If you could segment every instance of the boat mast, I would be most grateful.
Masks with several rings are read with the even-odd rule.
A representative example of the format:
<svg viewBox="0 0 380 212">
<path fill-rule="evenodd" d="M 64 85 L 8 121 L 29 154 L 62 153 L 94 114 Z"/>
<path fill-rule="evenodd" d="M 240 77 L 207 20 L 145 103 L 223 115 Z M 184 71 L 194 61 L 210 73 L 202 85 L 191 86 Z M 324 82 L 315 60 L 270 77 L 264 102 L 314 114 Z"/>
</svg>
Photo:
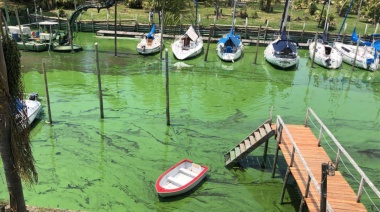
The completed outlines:
<svg viewBox="0 0 380 212">
<path fill-rule="evenodd" d="M 283 13 L 281 22 L 280 27 L 280 31 L 282 32 L 286 24 L 287 15 L 288 11 L 289 0 L 286 0 Z"/>
<path fill-rule="evenodd" d="M 196 28 L 198 20 L 198 0 L 196 0 L 196 9 L 195 22 L 195 26 L 194 24 L 195 28 Z"/>
<path fill-rule="evenodd" d="M 350 12 L 350 10 L 353 4 L 354 0 L 351 0 L 350 6 L 349 7 L 345 15 L 345 17 L 343 21 L 340 29 L 338 33 L 338 39 L 340 35 L 340 31 L 341 32 L 347 17 Z"/>
<path fill-rule="evenodd" d="M 234 8 L 233 12 L 232 25 L 233 30 L 235 25 L 235 20 L 236 6 L 236 1 L 238 0 L 234 0 Z"/>
</svg>

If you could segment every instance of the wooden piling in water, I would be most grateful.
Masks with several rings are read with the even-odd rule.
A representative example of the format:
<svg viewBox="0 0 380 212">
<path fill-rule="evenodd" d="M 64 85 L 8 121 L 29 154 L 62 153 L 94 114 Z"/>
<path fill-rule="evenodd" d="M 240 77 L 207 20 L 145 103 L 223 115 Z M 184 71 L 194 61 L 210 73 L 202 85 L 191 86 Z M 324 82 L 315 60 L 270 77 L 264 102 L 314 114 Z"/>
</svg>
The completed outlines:
<svg viewBox="0 0 380 212">
<path fill-rule="evenodd" d="M 100 73 L 99 62 L 98 49 L 98 45 L 99 44 L 95 43 L 96 62 L 96 66 L 98 82 L 98 91 L 99 95 L 100 111 L 100 116 L 103 120 L 104 116 L 103 105 L 102 90 L 101 81 Z"/>
<path fill-rule="evenodd" d="M 280 204 L 283 204 L 283 201 L 286 187 L 289 177 L 290 173 L 291 175 L 290 167 L 288 167 L 286 173 L 284 180 L 282 191 L 280 200 Z"/>
<path fill-rule="evenodd" d="M 318 32 L 316 32 L 314 44 L 313 54 L 311 62 L 311 68 L 313 68 L 315 58 L 316 52 L 317 43 L 318 37 Z"/>
<path fill-rule="evenodd" d="M 52 123 L 51 111 L 50 104 L 50 100 L 49 96 L 48 85 L 46 73 L 45 63 L 43 62 L 42 61 L 42 66 L 44 78 L 44 82 L 45 88 L 46 98 L 48 110 L 48 121 L 51 126 Z"/>
<path fill-rule="evenodd" d="M 209 49 L 210 44 L 211 40 L 211 35 L 214 30 L 215 30 L 216 18 L 214 18 L 214 23 L 212 28 L 210 28 L 208 40 L 206 52 L 205 56 L 204 61 L 207 61 Z"/>
<path fill-rule="evenodd" d="M 165 64 L 166 86 L 166 112 L 167 124 L 169 127 L 170 123 L 170 118 L 169 95 L 169 77 L 168 56 L 168 49 L 165 49 Z"/>
<path fill-rule="evenodd" d="M 68 21 L 67 20 L 68 30 L 69 36 L 69 40 L 71 48 L 71 53 L 74 53 L 73 46 L 73 40 L 71 30 L 70 22 Z"/>
<path fill-rule="evenodd" d="M 161 27 L 160 25 L 161 30 L 160 45 L 161 46 L 160 49 L 160 60 L 164 59 L 162 58 L 163 46 L 163 40 L 164 30 L 163 15 L 163 9 L 160 16 L 161 17 L 159 17 L 161 21 Z"/>
<path fill-rule="evenodd" d="M 257 64 L 257 58 L 259 46 L 260 38 L 261 28 L 261 24 L 258 32 L 258 34 L 256 46 L 256 51 L 255 55 L 254 64 Z"/>
</svg>

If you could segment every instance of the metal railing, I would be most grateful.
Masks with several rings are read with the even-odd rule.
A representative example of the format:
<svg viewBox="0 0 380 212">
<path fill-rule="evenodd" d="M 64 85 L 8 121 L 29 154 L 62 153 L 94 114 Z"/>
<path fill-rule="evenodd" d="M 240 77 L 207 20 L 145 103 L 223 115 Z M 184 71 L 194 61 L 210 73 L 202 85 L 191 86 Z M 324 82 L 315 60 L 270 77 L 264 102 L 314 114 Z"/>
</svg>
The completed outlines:
<svg viewBox="0 0 380 212">
<path fill-rule="evenodd" d="M 300 158 L 305 169 L 306 169 L 308 176 L 308 183 L 306 186 L 306 192 L 305 197 L 309 196 L 308 195 L 310 183 L 312 180 L 313 185 L 320 195 L 322 194 L 320 185 L 319 183 L 314 176 L 309 167 L 305 159 L 301 153 L 294 140 L 287 128 L 285 124 L 280 116 L 277 116 L 276 125 L 276 135 L 279 136 L 279 143 L 281 143 L 281 140 L 283 136 L 282 133 L 285 132 L 291 142 L 293 146 L 293 148 L 291 156 L 291 161 L 289 165 L 291 167 L 293 166 L 294 158 L 295 154 L 297 154 Z M 327 210 L 329 211 L 333 211 L 333 210 L 327 200 L 326 202 Z"/>
<path fill-rule="evenodd" d="M 330 131 L 319 118 L 311 108 L 308 108 L 307 111 L 305 121 L 305 127 L 308 127 L 308 121 L 310 117 L 310 115 L 320 124 L 318 141 L 318 145 L 320 145 L 322 139 L 323 133 L 324 131 L 330 137 L 337 147 L 338 148 L 336 157 L 335 162 L 335 169 L 338 170 L 338 167 L 341 160 L 341 154 L 343 154 L 348 160 L 355 169 L 360 175 L 361 177 L 360 184 L 358 189 L 357 198 L 357 202 L 360 202 L 361 197 L 365 184 L 366 183 L 373 191 L 377 196 L 380 200 L 380 192 L 357 164 L 351 157 L 338 141 Z"/>
</svg>

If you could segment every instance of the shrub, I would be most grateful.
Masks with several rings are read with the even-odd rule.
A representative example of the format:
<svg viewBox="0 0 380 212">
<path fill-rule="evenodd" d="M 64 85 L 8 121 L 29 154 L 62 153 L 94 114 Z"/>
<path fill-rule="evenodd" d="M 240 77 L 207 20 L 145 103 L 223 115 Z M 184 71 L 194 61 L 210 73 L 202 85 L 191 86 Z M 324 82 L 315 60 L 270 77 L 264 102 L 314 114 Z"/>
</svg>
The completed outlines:
<svg viewBox="0 0 380 212">
<path fill-rule="evenodd" d="M 313 16 L 314 14 L 315 16 L 315 13 L 318 9 L 317 4 L 314 2 L 313 1 L 310 5 L 309 10 L 309 14 Z"/>
</svg>

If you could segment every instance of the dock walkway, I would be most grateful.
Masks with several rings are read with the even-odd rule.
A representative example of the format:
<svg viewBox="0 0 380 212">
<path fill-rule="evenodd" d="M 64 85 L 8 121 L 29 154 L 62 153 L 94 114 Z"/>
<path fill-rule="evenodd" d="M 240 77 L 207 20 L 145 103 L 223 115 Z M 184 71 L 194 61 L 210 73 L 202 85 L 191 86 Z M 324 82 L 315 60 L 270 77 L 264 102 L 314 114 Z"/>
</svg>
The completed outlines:
<svg viewBox="0 0 380 212">
<path fill-rule="evenodd" d="M 272 178 L 275 174 L 280 150 L 287 165 L 281 197 L 281 203 L 283 203 L 284 195 L 289 176 L 292 175 L 297 184 L 302 196 L 302 201 L 298 211 L 302 211 L 303 207 L 307 206 L 309 212 L 330 211 L 367 211 L 366 206 L 374 208 L 380 212 L 378 203 L 373 202 L 380 200 L 380 192 L 357 164 L 346 151 L 334 136 L 318 117 L 311 108 L 308 108 L 304 125 L 299 125 L 285 124 L 281 116 L 277 116 L 276 124 L 272 124 L 272 118 L 265 122 L 226 153 L 224 154 L 225 166 L 228 168 L 238 165 L 240 160 L 259 147 L 260 145 L 265 144 L 263 160 L 265 164 L 269 139 L 274 135 L 277 142 L 272 171 Z M 351 186 L 353 182 L 348 183 L 344 176 L 353 176 L 353 172 L 360 175 L 360 184 L 355 192 Z M 373 206 L 361 204 L 363 189 Z M 331 159 L 326 150 L 331 151 L 336 153 L 336 158 Z M 347 168 L 340 171 L 339 166 L 342 162 L 342 168 Z M 355 170 L 347 170 L 348 166 L 353 167 Z M 312 128 L 307 125 L 310 123 Z M 319 137 L 315 136 L 319 133 Z"/>
<path fill-rule="evenodd" d="M 306 194 L 306 190 L 309 179 L 309 175 L 301 158 L 302 156 L 315 179 L 318 183 L 322 181 L 322 172 L 321 163 L 327 163 L 331 160 L 325 151 L 322 146 L 318 146 L 318 141 L 309 127 L 306 127 L 302 125 L 286 125 L 286 126 L 301 154 L 295 154 L 293 150 L 294 146 L 291 140 L 288 136 L 283 136 L 279 145 L 279 147 L 290 169 L 290 172 L 296 181 L 299 188 L 310 212 L 320 211 L 320 196 L 319 192 L 315 186 L 310 186 L 309 189 L 308 195 Z M 327 176 L 327 201 L 332 209 L 335 211 L 367 211 L 365 207 L 362 203 L 357 203 L 357 195 L 339 171 L 335 171 L 335 176 Z M 292 165 L 292 154 L 294 154 L 294 160 Z"/>
</svg>

